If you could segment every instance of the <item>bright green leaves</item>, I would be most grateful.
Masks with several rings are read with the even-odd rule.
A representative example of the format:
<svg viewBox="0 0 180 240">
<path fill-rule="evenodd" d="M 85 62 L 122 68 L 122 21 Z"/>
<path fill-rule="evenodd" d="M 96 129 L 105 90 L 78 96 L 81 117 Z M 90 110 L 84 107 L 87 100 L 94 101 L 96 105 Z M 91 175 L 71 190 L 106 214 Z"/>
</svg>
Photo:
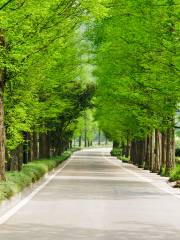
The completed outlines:
<svg viewBox="0 0 180 240">
<path fill-rule="evenodd" d="M 146 136 L 152 129 L 157 128 L 159 129 L 167 127 L 168 117 L 175 114 L 177 104 L 180 96 L 178 92 L 180 86 L 177 68 L 174 59 L 177 59 L 177 54 L 178 44 L 177 42 L 178 34 L 175 27 L 177 19 L 176 8 L 173 2 L 165 1 L 151 1 L 134 0 L 122 1 L 114 1 L 111 3 L 110 18 L 94 24 L 94 28 L 91 34 L 96 33 L 96 37 L 92 36 L 96 49 L 96 63 L 97 67 L 95 71 L 98 81 L 98 85 L 96 101 L 97 109 L 97 118 L 105 132 L 108 132 L 111 137 L 116 140 L 127 137 L 128 134 L 131 138 L 141 138 Z"/>
<path fill-rule="evenodd" d="M 0 49 L 0 62 L 1 68 L 5 68 L 7 73 L 6 86 L 4 95 L 5 99 L 5 120 L 7 135 L 7 147 L 11 150 L 15 148 L 22 140 L 22 132 L 45 131 L 58 128 L 59 126 L 71 132 L 73 130 L 71 125 L 75 124 L 76 120 L 84 109 L 89 106 L 94 90 L 93 78 L 91 72 L 91 66 L 88 62 L 91 54 L 90 46 L 84 37 L 81 29 L 84 24 L 84 17 L 88 15 L 88 20 L 93 17 L 93 21 L 96 17 L 99 19 L 107 14 L 106 6 L 106 1 L 82 1 L 56 0 L 52 1 L 48 0 L 29 0 L 23 1 L 19 0 L 9 1 L 1 1 L 0 7 L 7 3 L 0 11 L 0 27 L 3 36 L 6 41 L 6 46 Z"/>
<path fill-rule="evenodd" d="M 109 0 L 81 0 L 80 2 L 82 7 L 85 9 L 85 13 L 84 13 L 88 18 L 88 14 L 92 21 L 92 17 L 93 18 L 97 20 L 100 20 L 105 17 L 109 16 L 109 9 L 107 8 L 108 4 L 108 3 L 112 2 Z"/>
</svg>

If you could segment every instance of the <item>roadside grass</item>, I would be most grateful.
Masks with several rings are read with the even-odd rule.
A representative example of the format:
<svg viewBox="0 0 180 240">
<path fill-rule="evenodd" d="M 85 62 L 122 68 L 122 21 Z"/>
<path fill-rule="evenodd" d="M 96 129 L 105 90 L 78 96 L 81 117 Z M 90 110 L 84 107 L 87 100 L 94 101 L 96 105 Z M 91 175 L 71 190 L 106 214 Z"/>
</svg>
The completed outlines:
<svg viewBox="0 0 180 240">
<path fill-rule="evenodd" d="M 24 166 L 20 172 L 16 171 L 6 173 L 6 181 L 0 182 L 0 202 L 6 199 L 8 199 L 15 195 L 15 194 L 20 192 L 33 183 L 37 181 L 47 173 L 52 170 L 65 160 L 70 157 L 70 155 L 76 150 L 68 150 L 63 153 L 62 156 L 55 157 L 50 159 L 46 159 L 38 160 L 31 162 L 26 165 L 22 165 Z"/>
<path fill-rule="evenodd" d="M 177 163 L 176 168 L 171 172 L 170 177 L 170 181 L 172 182 L 176 181 L 180 181 L 180 163 Z"/>
<path fill-rule="evenodd" d="M 164 167 L 163 166 L 160 170 L 159 175 L 160 173 L 160 176 L 166 177 L 170 177 L 170 173 L 166 171 L 166 168 Z"/>
<path fill-rule="evenodd" d="M 128 158 L 124 156 L 120 156 L 119 159 L 123 161 L 121 162 L 130 163 L 130 158 Z"/>
<path fill-rule="evenodd" d="M 122 162 L 130 163 L 130 158 L 128 158 L 124 156 L 122 156 L 122 150 L 118 148 L 114 148 L 111 152 L 111 156 L 114 156 L 118 158 L 118 159 L 124 161 Z"/>
<path fill-rule="evenodd" d="M 180 157 L 176 157 L 176 163 L 179 164 L 180 164 Z"/>
<path fill-rule="evenodd" d="M 117 148 L 113 148 L 111 152 L 111 156 L 114 156 L 118 158 L 122 155 L 122 153 L 121 149 Z"/>
</svg>

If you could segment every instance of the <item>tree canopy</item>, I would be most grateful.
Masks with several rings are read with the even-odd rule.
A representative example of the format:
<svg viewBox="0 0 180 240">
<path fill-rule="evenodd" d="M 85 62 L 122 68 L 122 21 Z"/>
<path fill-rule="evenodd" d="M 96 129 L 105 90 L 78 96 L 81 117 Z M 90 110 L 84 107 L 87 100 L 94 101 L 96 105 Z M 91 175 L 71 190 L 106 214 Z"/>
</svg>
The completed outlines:
<svg viewBox="0 0 180 240">
<path fill-rule="evenodd" d="M 84 128 L 81 117 L 85 114 L 90 119 L 88 129 L 93 130 L 91 110 L 85 110 L 95 107 L 96 111 L 95 115 L 101 129 L 109 139 L 117 142 L 142 141 L 158 132 L 172 136 L 166 140 L 173 142 L 174 119 L 179 101 L 180 95 L 178 46 L 179 48 L 179 3 L 175 0 L 135 0 L 87 0 L 56 0 L 52 1 L 46 0 L 0 0 L 0 113 L 1 117 L 0 130 L 1 159 L 0 172 L 4 172 L 5 160 L 5 145 L 7 158 L 11 165 L 14 154 L 21 152 L 25 159 L 32 155 L 31 151 L 34 147 L 35 157 L 48 155 L 49 152 L 59 154 L 66 148 L 73 137 L 77 135 L 80 127 Z M 95 92 L 95 99 L 91 100 Z M 92 134 L 88 133 L 90 140 Z"/>
<path fill-rule="evenodd" d="M 95 56 L 94 63 L 96 67 L 95 74 L 97 78 L 96 105 L 97 110 L 96 117 L 105 133 L 113 140 L 117 142 L 136 141 L 142 141 L 148 136 L 152 135 L 155 130 L 165 133 L 169 128 L 174 128 L 174 118 L 180 98 L 179 65 L 178 48 L 179 50 L 179 24 L 178 20 L 179 8 L 177 1 L 172 1 L 164 0 L 160 1 L 138 0 L 118 1 L 114 0 L 109 3 L 109 16 L 101 21 L 97 21 L 90 25 L 88 35 L 94 43 L 94 52 Z"/>
<path fill-rule="evenodd" d="M 83 26 L 91 19 L 100 19 L 108 14 L 104 5 L 105 1 L 93 1 L 57 0 L 53 1 L 45 0 L 41 1 L 29 0 L 0 0 L 0 54 L 1 84 L 1 90 L 3 98 L 5 114 L 6 149 L 9 154 L 25 141 L 30 141 L 31 134 L 45 135 L 49 132 L 54 132 L 54 136 L 58 134 L 57 139 L 61 134 L 62 142 L 68 142 L 72 138 L 75 124 L 77 119 L 82 111 L 89 107 L 91 99 L 95 89 L 94 83 L 88 74 L 84 73 L 84 69 L 88 67 L 88 57 L 82 57 L 90 55 L 87 41 L 83 37 L 84 33 Z M 3 129 L 3 121 L 2 124 L 1 143 L 4 144 Z M 51 142 L 56 145 L 51 138 Z"/>
</svg>

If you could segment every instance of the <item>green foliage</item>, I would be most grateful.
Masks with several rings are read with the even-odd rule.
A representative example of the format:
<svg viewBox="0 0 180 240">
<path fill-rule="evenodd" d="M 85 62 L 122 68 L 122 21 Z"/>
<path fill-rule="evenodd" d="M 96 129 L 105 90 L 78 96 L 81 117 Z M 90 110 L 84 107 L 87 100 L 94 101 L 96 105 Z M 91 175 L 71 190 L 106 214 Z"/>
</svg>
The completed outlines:
<svg viewBox="0 0 180 240">
<path fill-rule="evenodd" d="M 128 156 L 128 158 L 124 156 L 122 156 L 121 155 L 120 160 L 122 160 L 122 162 L 126 163 L 130 163 L 130 158 Z"/>
<path fill-rule="evenodd" d="M 101 127 L 112 140 L 121 141 L 125 139 L 140 139 L 144 138 L 154 129 L 159 129 L 163 131 L 167 128 L 172 125 L 170 118 L 175 115 L 176 110 L 180 97 L 180 91 L 178 55 L 178 14 L 179 10 L 173 1 L 149 1 L 140 0 L 136 1 L 128 0 L 123 0 L 119 1 L 115 0 L 110 3 L 109 17 L 100 22 L 96 22 L 90 26 L 88 35 L 94 43 L 96 68 L 94 73 L 97 78 L 97 89 L 95 102 L 97 109 L 96 115 Z"/>
<path fill-rule="evenodd" d="M 121 155 L 122 157 L 122 149 L 118 148 L 113 148 L 111 152 L 111 155 L 119 158 Z"/>
<path fill-rule="evenodd" d="M 176 169 L 173 170 L 170 175 L 170 181 L 173 181 L 171 182 L 176 181 L 180 180 L 180 164 L 177 164 Z"/>
<path fill-rule="evenodd" d="M 15 194 L 20 192 L 25 188 L 29 186 L 30 184 L 35 182 L 39 180 L 42 176 L 50 171 L 56 167 L 70 156 L 73 150 L 71 151 L 66 151 L 62 156 L 50 159 L 45 160 L 41 160 L 35 161 L 23 166 L 22 170 L 19 172 L 10 172 L 6 173 L 6 181 L 4 182 L 0 182 L 0 201 L 4 200 L 11 197 Z"/>
<path fill-rule="evenodd" d="M 176 157 L 176 163 L 180 164 L 180 157 Z"/>
<path fill-rule="evenodd" d="M 93 141 L 95 134 L 98 130 L 98 127 L 97 122 L 94 121 L 94 109 L 87 109 L 86 111 L 82 112 L 81 116 L 77 119 L 76 130 L 75 128 L 74 136 L 75 138 L 80 137 L 84 140 L 86 134 L 87 141 Z"/>
<path fill-rule="evenodd" d="M 130 159 L 128 156 L 128 158 L 124 156 L 122 156 L 122 149 L 120 148 L 113 148 L 111 152 L 111 156 L 114 156 L 121 160 L 121 161 L 126 163 L 130 163 Z"/>
<path fill-rule="evenodd" d="M 98 21 L 107 15 L 106 0 L 96 1 L 69 1 L 57 0 L 53 1 L 45 0 L 41 1 L 31 0 L 22 1 L 18 0 L 12 1 L 1 1 L 0 6 L 0 33 L 6 41 L 5 47 L 0 46 L 0 69 L 5 69 L 6 73 L 6 84 L 4 92 L 5 106 L 5 121 L 7 136 L 6 146 L 10 151 L 16 148 L 23 140 L 22 132 L 33 132 L 31 131 L 44 132 L 54 129 L 58 126 L 62 124 L 64 132 L 67 128 L 67 135 L 71 135 L 75 127 L 75 123 L 80 114 L 88 105 L 94 90 L 94 85 L 91 80 L 92 76 L 87 71 L 91 72 L 89 63 L 90 47 L 87 40 L 84 39 L 83 27 L 84 23 L 92 20 L 98 19 Z"/>
<path fill-rule="evenodd" d="M 170 177 L 170 173 L 166 171 L 166 168 L 164 167 L 163 166 L 160 170 L 160 175 L 166 177 Z"/>
</svg>

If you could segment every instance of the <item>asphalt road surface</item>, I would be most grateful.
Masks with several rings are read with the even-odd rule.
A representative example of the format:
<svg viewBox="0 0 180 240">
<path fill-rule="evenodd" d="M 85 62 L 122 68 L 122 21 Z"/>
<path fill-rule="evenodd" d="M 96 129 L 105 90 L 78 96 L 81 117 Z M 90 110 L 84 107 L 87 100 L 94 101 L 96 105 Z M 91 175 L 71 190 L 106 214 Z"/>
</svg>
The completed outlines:
<svg viewBox="0 0 180 240">
<path fill-rule="evenodd" d="M 19 205 L 11 210 L 6 214 L 0 217 L 0 240 L 100 240 L 168 240 L 180 240 L 180 190 L 174 190 L 166 184 L 165 180 L 160 177 L 138 169 L 128 164 L 123 164 L 119 161 L 110 157 L 109 153 L 110 149 L 90 149 L 77 152 L 55 173 L 54 177 L 50 176 L 45 180 L 48 181 L 27 198 L 25 202 L 20 202 Z"/>
</svg>

